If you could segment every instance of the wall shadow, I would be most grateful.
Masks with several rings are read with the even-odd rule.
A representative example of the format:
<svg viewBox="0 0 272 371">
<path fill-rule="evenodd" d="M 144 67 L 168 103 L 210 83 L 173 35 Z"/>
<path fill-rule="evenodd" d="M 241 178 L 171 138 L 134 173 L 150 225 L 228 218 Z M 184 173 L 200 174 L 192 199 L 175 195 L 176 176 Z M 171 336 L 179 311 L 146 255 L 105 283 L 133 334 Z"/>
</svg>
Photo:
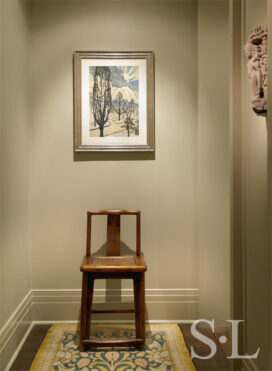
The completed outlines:
<svg viewBox="0 0 272 371">
<path fill-rule="evenodd" d="M 155 151 L 153 152 L 73 152 L 73 161 L 75 162 L 94 161 L 138 161 L 155 160 Z"/>
</svg>

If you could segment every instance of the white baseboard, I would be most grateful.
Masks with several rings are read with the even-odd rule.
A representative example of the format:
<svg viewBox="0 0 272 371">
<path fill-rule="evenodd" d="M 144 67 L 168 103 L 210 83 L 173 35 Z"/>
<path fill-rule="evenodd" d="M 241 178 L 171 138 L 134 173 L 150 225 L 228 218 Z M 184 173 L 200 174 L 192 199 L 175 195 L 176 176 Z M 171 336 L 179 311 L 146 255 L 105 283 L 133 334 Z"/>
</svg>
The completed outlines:
<svg viewBox="0 0 272 371">
<path fill-rule="evenodd" d="M 34 325 L 34 323 L 32 322 L 24 335 L 22 339 L 17 348 L 13 354 L 7 365 L 5 369 L 5 371 L 9 371 L 15 360 L 20 351 L 26 340 Z"/>
<path fill-rule="evenodd" d="M 148 320 L 147 319 L 146 324 L 169 324 L 174 323 L 191 324 L 195 321 L 193 320 Z M 33 321 L 32 323 L 32 327 L 36 325 L 41 325 L 60 324 L 77 324 L 80 322 L 76 320 L 71 320 L 69 321 Z M 92 320 L 92 323 L 99 324 L 99 323 L 108 324 L 122 323 L 123 324 L 134 324 L 136 320 Z"/>
<path fill-rule="evenodd" d="M 242 367 L 243 371 L 259 371 L 259 370 L 254 360 L 252 359 L 243 359 L 242 363 Z"/>
<path fill-rule="evenodd" d="M 0 370 L 8 371 L 13 363 L 32 328 L 35 324 L 58 323 L 78 323 L 79 319 L 80 309 L 81 290 L 77 289 L 49 290 L 50 289 L 40 290 L 30 290 L 0 331 Z M 197 317 L 197 307 L 199 298 L 198 289 L 146 289 L 146 315 L 147 323 L 175 323 L 179 322 L 188 323 L 192 323 Z M 100 308 L 107 306 L 126 307 L 132 306 L 134 297 L 132 289 L 98 289 L 94 291 L 94 305 Z M 129 314 L 113 315 L 115 317 L 104 315 L 95 315 L 92 320 L 97 323 L 130 323 L 134 322 L 134 316 Z"/>
<path fill-rule="evenodd" d="M 30 330 L 32 320 L 31 313 L 32 295 L 30 290 L 10 317 L 9 319 L 3 327 L 0 332 L 0 370 L 8 370 L 11 364 L 11 360 L 15 353 L 19 351 L 20 348 L 25 340 L 26 333 Z"/>
<path fill-rule="evenodd" d="M 146 316 L 147 320 L 160 322 L 165 320 L 170 321 L 177 322 L 181 320 L 193 320 L 197 318 L 197 308 L 199 296 L 198 289 L 146 289 Z M 32 290 L 32 306 L 33 320 L 38 321 L 79 321 L 80 307 L 81 289 L 75 289 L 73 290 Z M 133 306 L 133 289 L 107 289 L 98 289 L 94 291 L 94 305 L 100 309 L 107 307 L 119 307 L 125 308 Z M 93 319 L 98 321 L 115 320 L 118 322 L 122 321 L 131 321 L 134 317 L 130 314 L 122 314 L 104 315 L 95 315 Z"/>
</svg>

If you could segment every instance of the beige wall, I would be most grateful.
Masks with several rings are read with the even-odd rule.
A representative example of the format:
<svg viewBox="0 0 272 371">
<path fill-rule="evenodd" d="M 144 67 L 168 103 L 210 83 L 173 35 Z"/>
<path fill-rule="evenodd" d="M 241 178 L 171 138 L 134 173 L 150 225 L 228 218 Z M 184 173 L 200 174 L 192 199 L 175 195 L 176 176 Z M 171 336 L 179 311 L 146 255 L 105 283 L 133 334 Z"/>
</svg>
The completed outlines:
<svg viewBox="0 0 272 371">
<path fill-rule="evenodd" d="M 32 104 L 31 137 L 32 200 L 33 288 L 79 288 L 81 278 L 79 266 L 85 247 L 86 210 L 108 207 L 139 208 L 142 212 L 142 246 L 149 268 L 146 281 L 147 288 L 197 288 L 195 230 L 195 155 L 197 95 L 196 2 L 166 3 L 123 3 L 67 2 L 33 3 L 31 18 L 31 100 Z M 142 50 L 154 50 L 156 61 L 156 152 L 154 157 L 134 154 L 106 155 L 93 154 L 73 157 L 72 54 L 74 50 Z M 97 248 L 103 243 L 101 232 L 96 240 Z M 123 239 L 125 243 L 129 242 L 132 229 Z"/>
<path fill-rule="evenodd" d="M 2 35 L 1 50 L 1 148 L 1 246 L 0 270 L 1 274 L 0 311 L 0 330 L 30 288 L 29 259 L 28 224 L 29 197 L 28 178 L 28 101 L 27 96 L 28 88 L 28 7 L 27 2 L 11 1 L 9 2 L 1 2 L 1 31 Z"/>
<path fill-rule="evenodd" d="M 85 245 L 86 210 L 114 206 L 142 209 L 143 216 L 142 242 L 149 268 L 147 275 L 147 287 L 154 289 L 183 288 L 200 288 L 201 298 L 199 314 L 224 319 L 228 318 L 230 301 L 229 292 L 230 281 L 229 270 L 229 178 L 228 87 L 228 47 L 228 4 L 224 0 L 214 8 L 214 2 L 201 2 L 198 7 L 195 1 L 174 2 L 132 2 L 128 3 L 66 2 L 33 3 L 31 15 L 31 111 L 32 235 L 33 289 L 66 289 L 79 288 L 81 279 L 78 267 Z M 73 156 L 72 105 L 72 53 L 76 50 L 141 50 L 154 50 L 156 63 L 156 152 L 154 157 L 147 155 L 86 154 Z M 97 224 L 98 231 L 95 242 L 98 249 L 103 243 L 103 228 Z M 130 223 L 128 232 L 123 234 L 124 243 L 130 244 L 133 229 Z M 181 318 L 193 318 L 197 314 L 189 309 L 179 314 Z M 214 64 L 210 63 L 211 58 L 208 51 L 214 53 Z M 170 268 L 165 270 L 165 261 Z M 125 281 L 122 287 L 129 287 Z"/>
<path fill-rule="evenodd" d="M 230 88 L 229 83 L 229 24 L 228 1 L 203 1 L 198 2 L 198 111 L 197 144 L 196 148 L 197 154 L 197 231 L 198 257 L 198 274 L 200 294 L 199 311 L 199 318 L 216 319 L 220 325 L 226 326 L 226 320 L 230 318 L 230 154 L 229 103 Z"/>
<path fill-rule="evenodd" d="M 12 22 L 24 8 L 13 3 L 12 21 L 6 16 L 6 49 L 9 53 L 6 58 L 6 85 L 9 89 L 5 101 L 5 124 L 2 128 L 5 140 L 1 154 L 10 162 L 2 161 L 4 175 L 2 209 L 5 220 L 2 224 L 4 235 L 3 241 L 8 248 L 4 251 L 22 262 L 23 268 L 17 277 L 20 281 L 12 293 L 2 286 L 3 297 L 10 297 L 10 309 L 17 303 L 19 294 L 31 287 L 36 301 L 45 303 L 44 310 L 45 320 L 47 310 L 46 301 L 57 296 L 54 303 L 60 299 L 70 303 L 76 300 L 60 290 L 80 289 L 81 276 L 79 267 L 85 246 L 86 210 L 107 207 L 138 208 L 142 210 L 142 246 L 149 267 L 146 283 L 147 289 L 159 289 L 159 298 L 152 315 L 160 319 L 190 319 L 205 316 L 224 320 L 228 317 L 230 304 L 229 291 L 229 169 L 228 74 L 228 6 L 224 0 L 219 3 L 190 1 L 154 2 L 50 2 L 31 2 L 29 29 L 29 42 L 27 46 L 28 29 L 22 18 L 13 27 Z M 73 102 L 72 55 L 75 50 L 154 50 L 156 62 L 156 154 L 73 154 Z M 128 245 L 132 244 L 134 228 L 131 221 L 123 224 L 122 240 Z M 97 233 L 93 242 L 97 249 L 103 245 L 105 228 L 98 222 L 95 229 Z M 15 35 L 21 51 L 21 63 L 11 59 Z M 200 288 L 199 312 L 195 312 L 198 291 L 174 291 L 180 295 L 171 294 L 171 289 L 187 290 Z M 78 303 L 65 317 L 62 307 L 58 314 L 68 319 L 74 319 L 79 307 Z M 166 299 L 167 294 L 176 302 L 188 300 L 174 311 Z M 19 104 L 14 111 L 10 97 L 17 94 Z M 20 140 L 18 147 L 11 147 L 12 140 L 19 132 Z M 30 115 L 28 121 L 27 100 L 28 86 Z M 31 271 L 27 268 L 31 246 Z M 39 305 L 34 305 L 33 318 L 37 315 Z M 30 149 L 29 163 L 30 181 L 28 177 L 28 145 Z M 8 84 L 9 78 L 21 84 Z M 2 272 L 7 272 L 9 266 L 6 262 Z M 27 57 L 29 57 L 29 75 L 27 75 Z M 28 214 L 28 194 L 30 194 L 30 210 Z M 122 288 L 131 287 L 124 281 Z M 97 287 L 105 287 L 101 281 Z M 15 209 L 19 209 L 14 220 Z"/>
<path fill-rule="evenodd" d="M 28 23 L 29 7 L 27 2 L 13 1 L 1 1 L 0 8 L 1 45 L 0 60 L 0 96 L 1 100 L 0 133 L 0 234 L 0 369 L 4 370 L 11 357 L 14 353 L 23 337 L 30 323 L 30 313 L 20 305 L 30 289 L 30 252 L 29 229 L 29 175 L 28 148 L 29 144 L 28 135 L 29 124 L 28 105 Z"/>
<path fill-rule="evenodd" d="M 246 59 L 244 59 L 244 154 L 245 176 L 245 230 L 246 292 L 246 320 L 247 324 L 246 339 L 246 349 L 248 353 L 254 353 L 259 346 L 261 347 L 260 355 L 256 362 L 260 370 L 264 370 L 268 369 L 268 359 L 270 351 L 268 347 L 269 331 L 268 321 L 269 315 L 269 300 L 270 296 L 269 287 L 269 271 L 270 263 L 269 258 L 270 254 L 269 249 L 267 229 L 267 125 L 266 118 L 257 116 L 253 111 L 251 107 L 252 95 L 247 74 Z M 257 26 L 267 24 L 267 1 L 245 1 L 245 41 L 251 30 Z"/>
</svg>

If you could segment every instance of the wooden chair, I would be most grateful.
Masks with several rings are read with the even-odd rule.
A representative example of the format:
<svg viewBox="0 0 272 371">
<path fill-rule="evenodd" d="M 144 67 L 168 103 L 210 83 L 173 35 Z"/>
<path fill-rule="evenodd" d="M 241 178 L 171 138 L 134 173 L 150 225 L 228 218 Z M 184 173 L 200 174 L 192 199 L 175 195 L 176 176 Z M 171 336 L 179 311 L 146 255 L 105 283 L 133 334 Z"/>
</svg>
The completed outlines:
<svg viewBox="0 0 272 371">
<path fill-rule="evenodd" d="M 140 211 L 114 210 L 91 211 L 87 213 L 87 239 L 86 256 L 84 256 L 80 269 L 83 273 L 82 286 L 81 316 L 80 331 L 80 352 L 93 347 L 106 347 L 135 346 L 138 350 L 143 350 L 145 346 L 145 279 L 144 275 L 147 268 L 140 247 Z M 134 293 L 134 309 L 116 309 L 92 310 L 94 279 L 108 279 L 110 278 L 117 279 L 133 279 Z M 90 331 L 91 313 L 135 313 L 136 337 L 132 338 L 108 338 L 102 339 L 94 338 L 90 338 Z M 120 255 L 120 215 L 136 215 L 136 255 Z M 92 215 L 107 215 L 107 243 L 106 256 L 91 255 L 91 223 Z"/>
</svg>

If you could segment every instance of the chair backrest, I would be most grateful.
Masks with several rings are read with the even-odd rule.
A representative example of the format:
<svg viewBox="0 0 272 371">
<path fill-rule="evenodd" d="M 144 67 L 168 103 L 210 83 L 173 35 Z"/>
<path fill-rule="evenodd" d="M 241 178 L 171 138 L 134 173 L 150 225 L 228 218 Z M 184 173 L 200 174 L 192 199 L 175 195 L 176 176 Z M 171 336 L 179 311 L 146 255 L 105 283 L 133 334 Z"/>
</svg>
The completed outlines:
<svg viewBox="0 0 272 371">
<path fill-rule="evenodd" d="M 107 256 L 120 256 L 120 219 L 121 215 L 136 215 L 136 255 L 139 256 L 141 255 L 140 238 L 140 211 L 133 210 L 113 209 L 105 209 L 107 210 L 91 211 L 87 211 L 87 239 L 86 256 L 90 256 L 91 250 L 91 227 L 92 215 L 107 215 L 107 248 L 106 252 Z"/>
</svg>

